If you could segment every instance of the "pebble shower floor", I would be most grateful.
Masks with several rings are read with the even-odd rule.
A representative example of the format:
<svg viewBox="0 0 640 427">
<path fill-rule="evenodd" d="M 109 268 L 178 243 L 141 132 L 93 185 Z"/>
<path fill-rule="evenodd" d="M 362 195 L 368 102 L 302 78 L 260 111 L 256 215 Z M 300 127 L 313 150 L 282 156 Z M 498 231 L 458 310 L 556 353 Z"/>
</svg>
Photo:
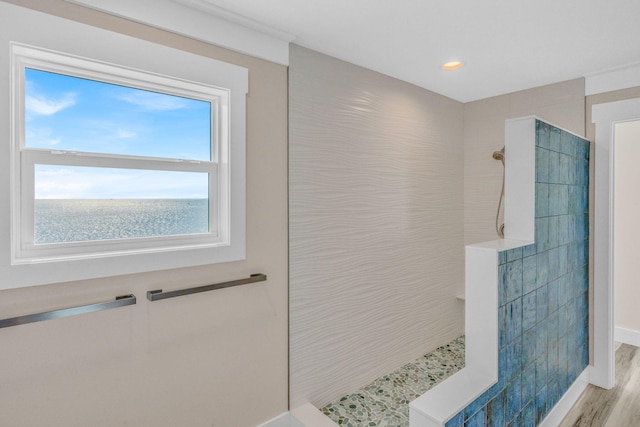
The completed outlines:
<svg viewBox="0 0 640 427">
<path fill-rule="evenodd" d="M 357 391 L 326 405 L 321 411 L 339 425 L 347 427 L 409 427 L 409 402 L 413 400 L 464 367 L 465 360 L 464 349 L 464 335 L 453 341 L 388 374 L 381 377 Z"/>
</svg>

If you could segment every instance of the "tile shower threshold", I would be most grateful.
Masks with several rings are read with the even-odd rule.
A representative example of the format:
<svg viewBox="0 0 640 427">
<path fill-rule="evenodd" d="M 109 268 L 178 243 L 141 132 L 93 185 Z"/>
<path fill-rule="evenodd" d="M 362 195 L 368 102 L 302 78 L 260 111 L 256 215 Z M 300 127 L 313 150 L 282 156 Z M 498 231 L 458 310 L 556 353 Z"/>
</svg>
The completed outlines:
<svg viewBox="0 0 640 427">
<path fill-rule="evenodd" d="M 409 427 L 409 403 L 463 368 L 465 364 L 465 338 L 461 336 L 449 343 L 401 367 L 386 375 L 382 376 L 360 389 L 324 406 L 320 411 L 340 426 L 353 427 Z"/>
</svg>

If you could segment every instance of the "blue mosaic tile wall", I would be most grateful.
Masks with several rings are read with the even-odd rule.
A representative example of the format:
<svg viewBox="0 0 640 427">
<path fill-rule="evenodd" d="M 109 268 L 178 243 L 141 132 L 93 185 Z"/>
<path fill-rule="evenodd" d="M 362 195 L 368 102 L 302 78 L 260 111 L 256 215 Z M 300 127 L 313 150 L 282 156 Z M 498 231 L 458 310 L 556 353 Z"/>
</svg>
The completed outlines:
<svg viewBox="0 0 640 427">
<path fill-rule="evenodd" d="M 588 364 L 588 222 L 589 142 L 538 120 L 536 124 L 536 197 L 535 244 L 499 253 L 499 382 L 491 388 L 448 422 L 446 427 L 535 427 L 542 421 Z"/>
</svg>

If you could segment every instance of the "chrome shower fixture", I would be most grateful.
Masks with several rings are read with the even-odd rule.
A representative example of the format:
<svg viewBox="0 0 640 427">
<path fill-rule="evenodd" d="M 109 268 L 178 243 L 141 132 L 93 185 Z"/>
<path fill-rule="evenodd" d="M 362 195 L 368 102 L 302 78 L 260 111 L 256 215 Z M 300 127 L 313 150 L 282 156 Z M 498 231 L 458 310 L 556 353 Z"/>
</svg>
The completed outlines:
<svg viewBox="0 0 640 427">
<path fill-rule="evenodd" d="M 500 212 L 502 205 L 504 196 L 505 178 L 505 172 L 504 168 L 505 164 L 505 147 L 503 146 L 499 151 L 495 151 L 492 155 L 493 159 L 498 160 L 502 162 L 503 169 L 502 180 L 502 189 L 500 195 L 499 202 L 496 214 L 496 218 L 495 222 L 496 232 L 500 238 L 504 238 L 504 223 L 499 225 L 499 218 Z"/>
</svg>

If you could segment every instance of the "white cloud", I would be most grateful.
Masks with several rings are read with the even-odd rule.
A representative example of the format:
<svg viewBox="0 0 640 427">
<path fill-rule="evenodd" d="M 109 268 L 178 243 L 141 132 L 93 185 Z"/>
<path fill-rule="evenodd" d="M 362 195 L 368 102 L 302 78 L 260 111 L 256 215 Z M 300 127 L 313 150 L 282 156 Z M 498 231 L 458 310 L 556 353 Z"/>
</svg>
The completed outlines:
<svg viewBox="0 0 640 427">
<path fill-rule="evenodd" d="M 91 185 L 90 181 L 86 180 L 84 176 L 75 173 L 69 169 L 63 167 L 57 168 L 53 166 L 42 171 L 36 171 L 35 192 L 35 197 L 41 199 L 59 199 L 80 197 L 85 194 L 90 189 Z"/>
<path fill-rule="evenodd" d="M 121 139 L 128 139 L 136 137 L 137 135 L 136 133 L 131 131 L 120 129 L 118 129 L 115 134 L 115 137 Z"/>
<path fill-rule="evenodd" d="M 25 106 L 27 112 L 39 115 L 45 115 L 47 116 L 52 115 L 64 109 L 75 105 L 75 94 L 69 93 L 64 95 L 61 99 L 52 99 L 41 95 L 39 96 L 27 95 L 25 98 Z"/>
<path fill-rule="evenodd" d="M 121 169 L 54 166 L 43 166 L 36 167 L 35 186 L 35 199 L 44 199 L 110 198 L 114 199 L 135 198 L 207 198 L 207 175 L 202 173 L 192 173 L 134 170 Z"/>
<path fill-rule="evenodd" d="M 31 147 L 35 147 L 42 148 L 55 146 L 61 143 L 62 141 L 61 137 L 53 135 L 53 131 L 49 128 L 45 127 L 39 127 L 31 125 L 26 127 L 26 142 L 27 146 Z"/>
<path fill-rule="evenodd" d="M 121 100 L 145 109 L 152 111 L 164 111 L 181 109 L 187 106 L 185 102 L 181 98 L 157 93 L 138 91 L 116 95 Z"/>
</svg>

